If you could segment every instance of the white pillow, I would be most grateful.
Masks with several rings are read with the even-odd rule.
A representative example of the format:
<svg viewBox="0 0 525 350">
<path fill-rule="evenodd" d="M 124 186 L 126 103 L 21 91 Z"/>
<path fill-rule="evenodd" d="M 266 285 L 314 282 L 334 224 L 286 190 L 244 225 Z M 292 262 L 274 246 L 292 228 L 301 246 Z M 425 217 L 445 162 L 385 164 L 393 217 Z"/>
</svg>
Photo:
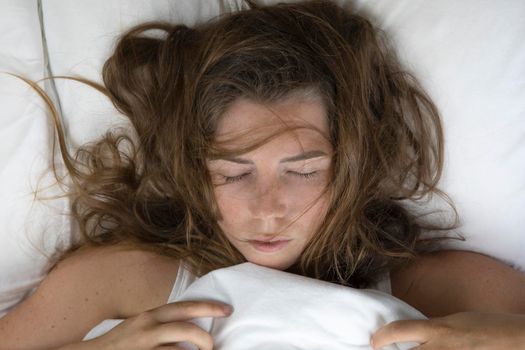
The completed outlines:
<svg viewBox="0 0 525 350">
<path fill-rule="evenodd" d="M 5 72 L 21 75 L 34 80 L 41 79 L 45 73 L 41 31 L 38 16 L 37 1 L 3 0 L 0 4 L 0 72 L 0 121 L 0 138 L 1 142 L 0 153 L 0 237 L 0 317 L 10 308 L 20 301 L 42 278 L 48 265 L 48 258 L 57 248 L 69 244 L 68 237 L 69 228 L 64 216 L 59 215 L 67 206 L 67 201 L 63 200 L 33 203 L 33 191 L 36 187 L 41 174 L 49 165 L 51 146 L 49 123 L 43 102 L 27 84 Z M 44 178 L 41 187 L 49 183 L 48 178 Z M 57 191 L 48 191 L 46 195 L 54 195 Z"/>
</svg>

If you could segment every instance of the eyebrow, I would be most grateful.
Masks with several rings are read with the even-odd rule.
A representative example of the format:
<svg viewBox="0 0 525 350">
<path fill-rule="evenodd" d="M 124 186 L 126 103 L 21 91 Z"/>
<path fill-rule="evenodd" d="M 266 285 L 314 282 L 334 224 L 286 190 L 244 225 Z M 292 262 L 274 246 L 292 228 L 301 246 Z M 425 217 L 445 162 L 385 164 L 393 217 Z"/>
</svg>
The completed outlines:
<svg viewBox="0 0 525 350">
<path fill-rule="evenodd" d="M 312 151 L 304 152 L 304 153 L 290 157 L 282 159 L 279 163 L 286 163 L 300 161 L 323 156 L 327 156 L 328 155 L 324 152 L 320 150 L 314 150 Z M 233 162 L 241 164 L 253 164 L 253 162 L 247 159 L 239 158 L 235 157 L 232 157 L 228 158 L 218 158 L 215 160 L 223 160 L 231 162 Z"/>
</svg>

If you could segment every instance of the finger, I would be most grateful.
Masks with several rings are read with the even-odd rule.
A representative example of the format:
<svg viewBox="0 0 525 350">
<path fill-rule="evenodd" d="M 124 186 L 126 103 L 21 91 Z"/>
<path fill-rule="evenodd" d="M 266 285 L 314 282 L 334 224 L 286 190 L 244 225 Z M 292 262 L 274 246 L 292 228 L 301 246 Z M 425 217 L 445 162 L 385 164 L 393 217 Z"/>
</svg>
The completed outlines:
<svg viewBox="0 0 525 350">
<path fill-rule="evenodd" d="M 174 345 L 161 345 L 163 346 L 158 346 L 152 349 L 155 350 L 187 350 L 187 349 Z"/>
<path fill-rule="evenodd" d="M 190 342 L 197 346 L 201 350 L 213 350 L 213 339 L 211 335 L 198 326 L 187 322 L 172 322 L 161 324 L 150 331 L 149 336 L 154 339 L 153 343 L 161 345 L 168 345 L 179 342 Z"/>
<path fill-rule="evenodd" d="M 430 338 L 431 325 L 428 320 L 400 320 L 389 323 L 378 330 L 372 335 L 371 343 L 374 349 L 379 349 L 390 344 L 401 342 L 417 342 L 423 344 L 427 342 Z"/>
<path fill-rule="evenodd" d="M 155 320 L 159 322 L 165 323 L 180 320 L 187 320 L 200 317 L 220 317 L 229 316 L 232 310 L 231 306 L 217 302 L 197 301 L 186 301 L 180 302 L 170 303 L 150 311 Z M 229 308 L 229 312 L 224 308 Z"/>
</svg>

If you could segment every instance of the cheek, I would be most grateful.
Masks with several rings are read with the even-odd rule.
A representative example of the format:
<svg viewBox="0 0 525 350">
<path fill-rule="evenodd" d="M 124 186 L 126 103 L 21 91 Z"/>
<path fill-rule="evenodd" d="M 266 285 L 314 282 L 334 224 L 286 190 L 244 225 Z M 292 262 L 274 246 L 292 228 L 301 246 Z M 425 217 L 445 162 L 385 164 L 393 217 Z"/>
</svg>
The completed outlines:
<svg viewBox="0 0 525 350">
<path fill-rule="evenodd" d="M 236 217 L 239 217 L 239 215 L 242 211 L 243 206 L 242 202 L 228 194 L 230 192 L 221 190 L 216 190 L 215 195 L 220 215 L 219 224 L 226 224 L 230 223 L 235 220 Z"/>
<path fill-rule="evenodd" d="M 306 214 L 310 217 L 310 224 L 313 226 L 317 226 L 322 220 L 326 216 L 330 203 L 330 197 L 328 193 L 325 194 L 318 198 L 316 202 Z"/>
</svg>

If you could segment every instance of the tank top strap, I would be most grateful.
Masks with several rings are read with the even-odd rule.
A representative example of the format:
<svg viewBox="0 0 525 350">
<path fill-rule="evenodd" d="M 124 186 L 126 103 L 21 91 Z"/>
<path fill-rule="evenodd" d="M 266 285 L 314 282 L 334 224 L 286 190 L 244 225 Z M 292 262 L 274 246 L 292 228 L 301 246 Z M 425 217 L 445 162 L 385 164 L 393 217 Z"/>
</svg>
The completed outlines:
<svg viewBox="0 0 525 350">
<path fill-rule="evenodd" d="M 181 260 L 179 266 L 176 279 L 173 287 L 167 302 L 169 303 L 177 300 L 180 295 L 198 278 L 190 272 L 185 263 L 184 260 Z"/>
</svg>

